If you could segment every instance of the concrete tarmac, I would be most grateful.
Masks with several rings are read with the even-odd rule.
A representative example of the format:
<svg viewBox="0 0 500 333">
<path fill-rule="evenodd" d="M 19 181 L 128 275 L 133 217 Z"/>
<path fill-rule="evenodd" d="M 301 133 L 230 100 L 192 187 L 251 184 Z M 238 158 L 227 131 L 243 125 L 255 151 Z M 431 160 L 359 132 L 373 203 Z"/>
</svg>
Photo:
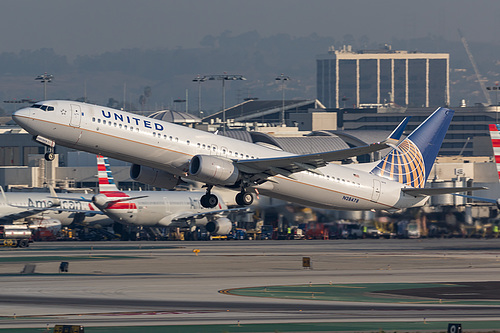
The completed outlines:
<svg viewBox="0 0 500 333">
<path fill-rule="evenodd" d="M 500 305 L 479 305 L 348 302 L 232 296 L 218 292 L 224 289 L 264 286 L 318 284 L 458 282 L 477 282 L 498 281 L 500 270 L 500 239 L 464 239 L 382 240 L 368 239 L 364 240 L 288 241 L 221 241 L 199 242 L 99 242 L 95 243 L 71 242 L 33 243 L 28 249 L 0 249 L 0 318 L 0 328 L 43 327 L 58 324 L 76 324 L 90 326 L 172 325 L 256 323 L 369 322 L 404 321 L 471 321 L 500 320 Z M 36 264 L 35 274 L 20 274 L 25 264 Z M 69 273 L 58 273 L 60 261 L 69 261 Z M 303 256 L 311 259 L 312 269 L 302 267 Z M 194 249 L 200 250 L 196 256 Z"/>
</svg>

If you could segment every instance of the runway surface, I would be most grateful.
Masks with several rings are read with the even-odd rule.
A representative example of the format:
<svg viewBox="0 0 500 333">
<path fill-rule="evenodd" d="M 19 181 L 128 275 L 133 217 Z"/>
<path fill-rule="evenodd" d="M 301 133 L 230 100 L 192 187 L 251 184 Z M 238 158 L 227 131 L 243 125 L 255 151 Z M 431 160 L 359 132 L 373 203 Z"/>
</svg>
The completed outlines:
<svg viewBox="0 0 500 333">
<path fill-rule="evenodd" d="M 498 285 L 500 269 L 500 240 L 449 239 L 401 240 L 369 240 L 288 241 L 222 241 L 200 242 L 166 242 L 34 243 L 27 249 L 2 249 L 0 257 L 0 328 L 44 327 L 56 324 L 79 324 L 87 327 L 94 326 L 181 325 L 241 325 L 264 324 L 301 323 L 314 332 L 313 323 L 377 323 L 376 331 L 387 322 L 398 322 L 427 324 L 453 322 L 489 322 L 493 327 L 500 318 L 500 298 L 498 294 Z M 221 290 L 255 287 L 375 284 L 391 284 L 396 283 L 454 283 L 462 286 L 452 292 L 445 292 L 446 297 L 455 297 L 456 302 L 400 302 L 401 297 L 439 298 L 435 290 L 406 287 L 394 293 L 394 302 L 381 302 L 362 295 L 352 301 L 341 301 L 333 299 L 301 298 L 248 297 L 225 294 Z M 20 274 L 24 266 L 31 263 L 36 264 L 35 274 Z M 60 261 L 69 261 L 69 273 L 58 273 Z M 302 257 L 311 257 L 312 269 L 302 269 Z M 463 299 L 481 301 L 479 305 L 459 302 Z M 194 249 L 200 250 L 197 256 Z"/>
</svg>

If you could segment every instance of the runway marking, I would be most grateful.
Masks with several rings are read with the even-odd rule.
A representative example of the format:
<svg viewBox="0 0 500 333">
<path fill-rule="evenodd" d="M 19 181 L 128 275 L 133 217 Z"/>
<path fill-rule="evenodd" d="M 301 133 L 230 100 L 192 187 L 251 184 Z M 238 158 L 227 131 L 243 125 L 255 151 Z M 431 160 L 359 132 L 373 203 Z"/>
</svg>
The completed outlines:
<svg viewBox="0 0 500 333">
<path fill-rule="evenodd" d="M 288 299 L 316 299 L 324 301 L 336 301 L 385 303 L 408 304 L 446 304 L 469 305 L 500 304 L 500 300 L 492 299 L 482 299 L 480 293 L 471 292 L 451 293 L 455 290 L 443 290 L 444 288 L 461 287 L 465 287 L 466 283 L 372 283 L 362 284 L 330 285 L 323 284 L 313 285 L 311 284 L 303 285 L 261 286 L 257 287 L 226 289 L 218 291 L 227 295 L 249 297 L 277 298 Z M 430 288 L 436 288 L 435 296 L 423 296 L 419 295 L 419 289 L 426 290 Z M 456 300 L 453 296 L 465 296 Z M 478 297 L 474 299 L 466 298 L 477 295 Z M 448 294 L 442 293 L 448 291 Z"/>
</svg>

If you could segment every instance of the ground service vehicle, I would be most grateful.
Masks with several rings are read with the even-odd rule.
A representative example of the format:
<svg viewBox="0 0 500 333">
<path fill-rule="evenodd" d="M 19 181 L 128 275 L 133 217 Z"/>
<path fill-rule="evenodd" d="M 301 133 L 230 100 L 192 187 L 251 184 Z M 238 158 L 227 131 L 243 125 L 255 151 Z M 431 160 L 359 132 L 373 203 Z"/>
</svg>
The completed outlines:
<svg viewBox="0 0 500 333">
<path fill-rule="evenodd" d="M 53 333 L 84 333 L 84 327 L 79 325 L 55 325 Z"/>
<path fill-rule="evenodd" d="M 0 246 L 19 247 L 28 247 L 30 240 L 32 236 L 32 233 L 30 229 L 27 225 L 0 225 Z"/>
</svg>

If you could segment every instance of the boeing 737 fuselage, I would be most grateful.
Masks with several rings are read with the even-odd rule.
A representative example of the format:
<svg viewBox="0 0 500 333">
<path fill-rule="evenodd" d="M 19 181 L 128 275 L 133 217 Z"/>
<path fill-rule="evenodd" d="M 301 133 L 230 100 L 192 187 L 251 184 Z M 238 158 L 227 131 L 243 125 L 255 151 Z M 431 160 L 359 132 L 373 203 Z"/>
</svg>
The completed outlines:
<svg viewBox="0 0 500 333">
<path fill-rule="evenodd" d="M 384 209 L 391 210 L 423 205 L 428 198 L 423 188 L 452 117 L 453 110 L 441 108 L 437 110 L 411 134 L 396 147 L 399 137 L 391 143 L 377 143 L 367 146 L 331 152 L 307 155 L 297 155 L 226 137 L 106 107 L 71 101 L 51 100 L 40 102 L 15 112 L 13 119 L 39 141 L 50 147 L 56 144 L 134 163 L 131 169 L 131 176 L 139 181 L 166 188 L 174 188 L 181 176 L 208 184 L 208 191 L 201 199 L 202 206 L 213 207 L 217 204 L 217 198 L 209 192 L 213 186 L 223 186 L 241 190 L 235 200 L 243 206 L 252 202 L 251 192 L 257 190 L 261 194 L 309 206 L 331 209 L 354 210 Z M 381 161 L 364 165 L 338 165 L 330 162 L 375 151 L 391 146 L 395 148 Z"/>
</svg>

